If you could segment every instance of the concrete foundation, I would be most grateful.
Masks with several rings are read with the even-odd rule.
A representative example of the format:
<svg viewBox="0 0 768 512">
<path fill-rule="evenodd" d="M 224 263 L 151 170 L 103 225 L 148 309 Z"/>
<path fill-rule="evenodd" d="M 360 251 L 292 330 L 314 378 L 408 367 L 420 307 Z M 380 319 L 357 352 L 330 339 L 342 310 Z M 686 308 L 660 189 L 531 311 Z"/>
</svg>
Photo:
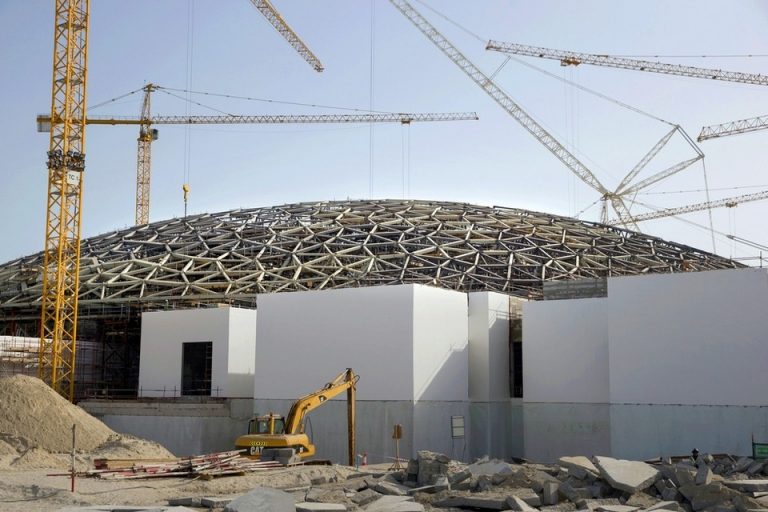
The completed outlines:
<svg viewBox="0 0 768 512">
<path fill-rule="evenodd" d="M 248 422 L 252 415 L 252 399 L 230 399 L 209 403 L 195 403 L 142 401 L 126 402 L 104 401 L 81 401 L 78 405 L 116 431 L 159 442 L 176 456 L 196 455 L 229 450 L 233 449 L 235 438 L 247 432 Z"/>
</svg>

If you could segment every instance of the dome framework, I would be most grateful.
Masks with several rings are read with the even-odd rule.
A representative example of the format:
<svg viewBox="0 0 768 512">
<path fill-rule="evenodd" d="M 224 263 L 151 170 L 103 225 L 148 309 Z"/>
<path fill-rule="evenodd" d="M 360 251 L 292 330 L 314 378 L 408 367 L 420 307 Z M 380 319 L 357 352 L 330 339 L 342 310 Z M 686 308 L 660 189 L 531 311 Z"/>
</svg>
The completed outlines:
<svg viewBox="0 0 768 512">
<path fill-rule="evenodd" d="M 461 203 L 406 200 L 363 200 L 304 203 L 203 214 L 133 227 L 83 240 L 81 249 L 80 306 L 193 302 L 222 302 L 252 304 L 260 293 L 417 283 L 464 291 L 495 291 L 523 297 L 540 298 L 544 281 L 733 268 L 741 264 L 700 250 L 620 228 L 520 209 L 478 206 Z M 42 253 L 0 265 L 0 309 L 32 307 L 40 302 Z"/>
</svg>

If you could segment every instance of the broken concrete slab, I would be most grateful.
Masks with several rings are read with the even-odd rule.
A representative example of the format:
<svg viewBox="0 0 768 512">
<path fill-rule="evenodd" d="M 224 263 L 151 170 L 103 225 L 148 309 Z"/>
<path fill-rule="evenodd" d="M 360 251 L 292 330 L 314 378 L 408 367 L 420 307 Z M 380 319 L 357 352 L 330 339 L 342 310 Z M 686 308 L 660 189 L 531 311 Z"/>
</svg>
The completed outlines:
<svg viewBox="0 0 768 512">
<path fill-rule="evenodd" d="M 512 465 L 506 462 L 494 459 L 494 460 L 482 459 L 466 467 L 473 477 L 478 477 L 482 475 L 492 476 L 493 475 L 505 475 L 512 474 L 514 470 Z"/>
<path fill-rule="evenodd" d="M 351 497 L 350 500 L 359 507 L 363 507 L 367 505 L 380 498 L 381 496 L 380 494 L 371 489 L 366 489 Z"/>
<path fill-rule="evenodd" d="M 555 505 L 539 507 L 540 512 L 571 512 L 577 510 L 576 504 L 569 502 L 562 502 Z"/>
<path fill-rule="evenodd" d="M 345 491 L 342 489 L 312 488 L 305 493 L 303 501 L 310 502 L 333 503 L 339 503 L 344 502 L 346 495 Z"/>
<path fill-rule="evenodd" d="M 752 476 L 762 472 L 765 462 L 763 461 L 756 461 L 748 467 L 746 471 L 748 475 Z"/>
<path fill-rule="evenodd" d="M 631 461 L 601 456 L 595 456 L 594 461 L 602 477 L 614 488 L 625 492 L 632 493 L 648 488 L 652 485 L 661 477 L 661 473 L 652 466 L 643 462 L 635 461 Z"/>
<path fill-rule="evenodd" d="M 567 498 L 570 501 L 575 503 L 581 500 L 589 499 L 593 498 L 592 491 L 589 487 L 574 487 L 571 480 L 566 480 L 560 484 L 558 489 L 560 494 Z"/>
<path fill-rule="evenodd" d="M 505 503 L 508 495 L 500 493 L 496 493 L 482 492 L 483 493 L 462 494 L 460 495 L 456 494 L 448 496 L 431 504 L 434 506 L 444 508 L 452 507 L 459 508 L 474 508 L 486 510 L 506 510 L 509 506 Z"/>
<path fill-rule="evenodd" d="M 721 483 L 728 487 L 743 492 L 761 492 L 768 491 L 768 480 L 762 479 L 756 479 L 754 480 L 726 480 Z"/>
<path fill-rule="evenodd" d="M 512 510 L 520 512 L 533 512 L 537 510 L 531 506 L 518 496 L 513 496 L 508 497 L 505 501 L 506 505 Z"/>
<path fill-rule="evenodd" d="M 542 493 L 542 500 L 544 505 L 556 505 L 559 500 L 559 491 L 558 493 L 559 484 L 556 482 L 547 482 L 543 484 Z"/>
<path fill-rule="evenodd" d="M 694 484 L 683 486 L 679 488 L 680 493 L 689 501 L 692 509 L 696 511 L 722 504 L 730 500 L 739 494 L 734 491 L 718 483 L 713 483 L 699 486 Z"/>
<path fill-rule="evenodd" d="M 205 503 L 205 499 L 201 500 L 202 504 L 210 508 L 223 507 L 225 512 L 253 512 L 257 511 L 272 512 L 295 512 L 296 508 L 293 498 L 286 492 L 276 489 L 265 487 L 256 487 L 252 491 L 233 500 L 227 504 L 219 504 L 215 501 L 212 501 L 212 506 Z"/>
<path fill-rule="evenodd" d="M 602 506 L 606 505 L 621 505 L 621 502 L 616 498 L 609 498 L 605 499 L 589 499 L 579 500 L 576 504 L 579 510 L 586 510 L 591 512 Z"/>
<path fill-rule="evenodd" d="M 367 512 L 424 512 L 424 506 L 419 503 L 414 502 L 412 497 L 404 496 L 383 496 L 367 506 L 363 509 Z"/>
<path fill-rule="evenodd" d="M 634 512 L 641 509 L 638 507 L 623 505 L 602 505 L 597 508 L 595 512 Z"/>
<path fill-rule="evenodd" d="M 391 482 L 385 481 L 380 481 L 374 485 L 372 489 L 377 492 L 384 495 L 401 496 L 406 496 L 410 488 L 402 485 Z"/>
<path fill-rule="evenodd" d="M 514 496 L 522 500 L 528 505 L 532 507 L 537 507 L 541 506 L 542 502 L 540 496 L 530 488 L 504 488 L 503 490 L 506 494 L 510 496 Z"/>
<path fill-rule="evenodd" d="M 338 503 L 330 503 L 308 502 L 301 502 L 295 504 L 296 512 L 346 512 L 347 508 L 346 505 Z"/>
<path fill-rule="evenodd" d="M 695 477 L 695 485 L 705 485 L 711 483 L 713 474 L 709 466 L 705 465 L 700 465 Z"/>
<path fill-rule="evenodd" d="M 201 499 L 198 495 L 197 497 L 186 497 L 172 498 L 167 500 L 169 506 L 173 506 L 196 507 L 201 507 Z"/>
<path fill-rule="evenodd" d="M 222 508 L 227 506 L 236 499 L 235 498 L 229 497 L 213 496 L 215 497 L 201 497 L 201 507 L 214 508 Z M 293 504 L 293 499 L 291 499 L 291 504 Z"/>
<path fill-rule="evenodd" d="M 646 512 L 663 511 L 667 511 L 667 510 L 675 512 L 681 512 L 681 507 L 677 501 L 662 501 L 644 510 Z"/>
<path fill-rule="evenodd" d="M 735 463 L 732 472 L 735 473 L 740 473 L 746 471 L 754 462 L 754 460 L 748 457 L 742 457 Z"/>
<path fill-rule="evenodd" d="M 624 503 L 624 505 L 632 506 L 643 509 L 646 509 L 651 507 L 660 501 L 656 498 L 644 492 L 639 492 L 630 496 Z"/>
<path fill-rule="evenodd" d="M 562 457 L 557 460 L 559 465 L 567 469 L 570 475 L 582 480 L 588 478 L 595 478 L 599 475 L 599 471 L 591 461 L 587 457 L 581 456 L 574 456 L 570 457 Z"/>
</svg>

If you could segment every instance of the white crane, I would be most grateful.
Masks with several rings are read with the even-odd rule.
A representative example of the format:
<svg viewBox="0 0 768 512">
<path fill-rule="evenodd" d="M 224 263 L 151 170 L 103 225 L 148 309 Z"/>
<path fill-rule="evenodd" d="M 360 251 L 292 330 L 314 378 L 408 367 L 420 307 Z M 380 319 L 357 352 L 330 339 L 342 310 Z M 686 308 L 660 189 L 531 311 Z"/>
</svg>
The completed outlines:
<svg viewBox="0 0 768 512">
<path fill-rule="evenodd" d="M 603 185 L 589 168 L 570 152 L 553 136 L 521 108 L 507 93 L 494 83 L 492 79 L 478 68 L 417 11 L 407 0 L 390 0 L 391 3 L 470 78 L 564 164 L 577 177 L 600 194 L 603 204 L 601 216 L 603 221 L 608 221 L 608 207 L 609 203 L 619 216 L 620 223 L 639 230 L 625 201 L 625 197 L 663 179 L 681 171 L 702 158 L 703 155 L 679 126 L 676 126 L 655 145 L 624 178 L 616 189 L 612 191 Z M 675 132 L 680 132 L 691 144 L 698 153 L 695 157 L 667 168 L 634 185 L 630 185 L 631 180 L 638 175 L 666 144 Z"/>
</svg>

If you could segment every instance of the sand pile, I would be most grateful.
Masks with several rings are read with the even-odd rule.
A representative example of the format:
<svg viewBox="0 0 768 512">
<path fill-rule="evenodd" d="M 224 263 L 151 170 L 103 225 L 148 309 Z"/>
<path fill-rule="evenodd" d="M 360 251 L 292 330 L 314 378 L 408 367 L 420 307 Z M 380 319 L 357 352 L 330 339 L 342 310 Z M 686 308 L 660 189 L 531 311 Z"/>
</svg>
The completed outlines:
<svg viewBox="0 0 768 512">
<path fill-rule="evenodd" d="M 72 424 L 76 425 L 77 445 L 78 450 L 92 451 L 104 442 L 115 432 L 79 407 L 70 403 L 37 378 L 21 375 L 0 378 L 0 433 L 21 437 L 28 441 L 28 448 L 41 448 L 52 453 L 66 453 L 72 450 Z"/>
<path fill-rule="evenodd" d="M 163 446 L 155 442 L 139 438 L 125 434 L 114 434 L 105 442 L 89 455 L 91 459 L 101 458 L 116 459 L 125 459 L 162 458 L 175 459 L 176 457 Z"/>
</svg>

